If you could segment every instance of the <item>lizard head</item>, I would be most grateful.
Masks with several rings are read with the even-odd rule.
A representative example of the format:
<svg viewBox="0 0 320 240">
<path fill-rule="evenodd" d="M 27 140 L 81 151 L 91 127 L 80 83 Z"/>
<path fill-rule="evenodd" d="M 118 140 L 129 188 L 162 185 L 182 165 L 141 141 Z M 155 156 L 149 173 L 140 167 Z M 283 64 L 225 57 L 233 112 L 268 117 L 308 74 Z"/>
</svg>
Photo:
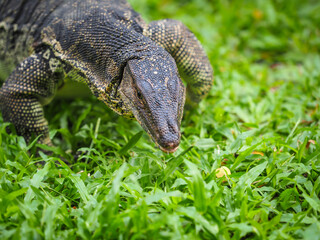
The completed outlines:
<svg viewBox="0 0 320 240">
<path fill-rule="evenodd" d="M 172 152 L 176 151 L 179 145 L 181 136 L 180 131 L 180 126 L 183 112 L 185 97 L 185 87 L 180 79 L 176 65 L 174 61 L 171 57 L 154 56 L 150 56 L 144 58 L 129 60 L 124 68 L 123 77 L 119 89 L 121 97 L 126 107 L 130 109 L 136 119 L 159 147 L 163 152 Z"/>
</svg>

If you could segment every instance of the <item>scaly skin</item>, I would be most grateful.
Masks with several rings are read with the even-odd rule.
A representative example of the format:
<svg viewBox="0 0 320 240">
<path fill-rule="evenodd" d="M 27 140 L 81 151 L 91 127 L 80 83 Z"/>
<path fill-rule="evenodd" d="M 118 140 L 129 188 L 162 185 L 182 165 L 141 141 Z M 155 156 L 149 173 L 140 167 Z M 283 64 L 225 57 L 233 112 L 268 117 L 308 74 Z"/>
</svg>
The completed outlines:
<svg viewBox="0 0 320 240">
<path fill-rule="evenodd" d="M 198 40 L 182 23 L 172 20 L 155 21 L 147 25 L 125 0 L 56 0 L 36 1 L 0 0 L 0 57 L 10 65 L 18 65 L 0 89 L 0 107 L 4 120 L 14 123 L 18 133 L 29 141 L 32 135 L 41 135 L 39 141 L 46 144 L 51 144 L 48 133 L 48 126 L 43 114 L 42 106 L 49 103 L 62 83 L 67 74 L 76 81 L 83 82 L 90 88 L 93 94 L 120 115 L 137 120 L 164 152 L 173 152 L 178 148 L 180 141 L 180 127 L 185 99 L 185 88 L 180 78 L 177 65 L 186 78 L 187 86 L 187 101 L 191 104 L 197 104 L 208 92 L 212 84 L 212 68 Z"/>
<path fill-rule="evenodd" d="M 211 88 L 213 81 L 213 71 L 209 61 L 200 43 L 191 31 L 182 23 L 176 20 L 168 19 L 157 21 L 152 21 L 144 31 L 144 35 L 148 36 L 151 39 L 159 44 L 172 55 L 175 60 L 177 65 L 183 74 L 184 79 L 187 83 L 187 103 L 193 106 L 200 102 L 202 98 L 206 96 Z"/>
</svg>

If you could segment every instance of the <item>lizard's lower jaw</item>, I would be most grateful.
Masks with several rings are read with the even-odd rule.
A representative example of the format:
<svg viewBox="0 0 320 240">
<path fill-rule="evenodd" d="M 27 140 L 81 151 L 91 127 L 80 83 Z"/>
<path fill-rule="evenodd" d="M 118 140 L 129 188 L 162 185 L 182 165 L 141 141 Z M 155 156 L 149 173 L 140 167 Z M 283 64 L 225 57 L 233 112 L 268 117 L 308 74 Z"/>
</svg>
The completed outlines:
<svg viewBox="0 0 320 240">
<path fill-rule="evenodd" d="M 174 147 L 176 148 L 168 149 L 164 148 L 160 146 L 160 150 L 166 153 L 173 153 L 180 147 L 178 146 Z"/>
<path fill-rule="evenodd" d="M 179 136 L 179 140 L 167 142 L 162 142 L 161 146 L 158 142 L 158 144 L 160 149 L 161 150 L 166 153 L 174 153 L 179 147 L 180 142 L 180 138 Z"/>
</svg>

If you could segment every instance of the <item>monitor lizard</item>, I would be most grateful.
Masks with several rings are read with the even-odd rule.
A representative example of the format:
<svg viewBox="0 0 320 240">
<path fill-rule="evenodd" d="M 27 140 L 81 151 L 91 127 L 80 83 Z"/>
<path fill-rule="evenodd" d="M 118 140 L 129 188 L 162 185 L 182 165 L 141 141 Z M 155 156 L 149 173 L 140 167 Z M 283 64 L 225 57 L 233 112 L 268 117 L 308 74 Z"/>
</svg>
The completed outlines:
<svg viewBox="0 0 320 240">
<path fill-rule="evenodd" d="M 44 116 L 43 107 L 51 101 L 67 76 L 78 82 L 85 83 L 94 95 L 117 113 L 131 119 L 136 119 L 163 152 L 175 152 L 179 145 L 181 136 L 180 127 L 185 103 L 195 106 L 210 90 L 213 80 L 213 69 L 200 43 L 192 32 L 180 21 L 169 19 L 154 21 L 147 24 L 137 12 L 124 0 L 0 0 L 0 59 L 8 65 L 16 67 L 0 88 L 0 108 L 4 121 L 10 122 L 15 126 L 17 133 L 29 141 L 33 135 L 41 135 L 38 142 L 51 145 L 47 121 Z M 186 88 L 179 75 L 179 71 L 184 77 Z"/>
</svg>

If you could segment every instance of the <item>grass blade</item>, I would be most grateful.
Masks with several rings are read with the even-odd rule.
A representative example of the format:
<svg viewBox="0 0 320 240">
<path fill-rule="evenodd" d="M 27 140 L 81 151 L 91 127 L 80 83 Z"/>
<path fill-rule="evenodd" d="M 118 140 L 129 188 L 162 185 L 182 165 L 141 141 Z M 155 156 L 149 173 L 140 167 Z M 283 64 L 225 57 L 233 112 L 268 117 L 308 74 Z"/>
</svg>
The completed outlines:
<svg viewBox="0 0 320 240">
<path fill-rule="evenodd" d="M 81 198 L 86 205 L 92 198 L 89 194 L 87 189 L 84 183 L 81 178 L 77 175 L 74 174 L 67 177 L 73 182 L 73 183 L 77 189 L 79 193 Z"/>
<path fill-rule="evenodd" d="M 183 163 L 184 159 L 182 157 L 194 147 L 192 146 L 189 147 L 181 153 L 175 158 L 170 161 L 167 165 L 167 166 L 164 171 L 162 177 L 159 178 L 157 182 L 158 186 L 160 184 L 168 178 L 176 169 L 179 166 Z"/>
<path fill-rule="evenodd" d="M 48 173 L 51 167 L 51 163 L 49 161 L 44 167 L 43 169 L 38 170 L 36 174 L 35 173 L 33 177 L 31 180 L 30 185 L 31 185 L 27 192 L 27 193 L 24 199 L 27 202 L 31 201 L 31 199 L 35 196 L 34 192 L 31 187 L 32 186 L 35 188 L 39 188 L 41 182 Z"/>
<path fill-rule="evenodd" d="M 120 155 L 123 155 L 127 153 L 130 149 L 136 145 L 136 144 L 140 139 L 143 134 L 143 131 L 141 131 L 139 132 L 132 137 L 126 145 L 121 148 L 118 152 Z"/>
<path fill-rule="evenodd" d="M 187 165 L 190 170 L 192 179 L 191 186 L 190 186 L 192 190 L 194 198 L 194 205 L 199 212 L 205 212 L 207 208 L 207 201 L 206 197 L 205 184 L 203 179 L 196 165 L 186 160 L 185 159 L 185 164 Z"/>
</svg>

